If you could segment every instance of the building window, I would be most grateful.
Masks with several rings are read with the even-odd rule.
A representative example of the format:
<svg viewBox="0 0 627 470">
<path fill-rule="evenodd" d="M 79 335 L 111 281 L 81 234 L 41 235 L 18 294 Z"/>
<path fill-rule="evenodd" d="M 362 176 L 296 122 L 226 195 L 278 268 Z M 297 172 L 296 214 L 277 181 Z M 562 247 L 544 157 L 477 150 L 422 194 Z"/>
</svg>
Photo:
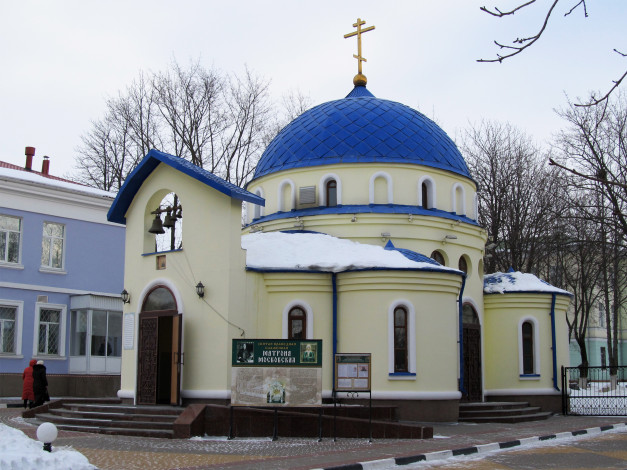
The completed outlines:
<svg viewBox="0 0 627 470">
<path fill-rule="evenodd" d="M 0 263 L 13 263 L 18 264 L 20 260 L 21 222 L 21 218 L 2 215 L 0 215 Z"/>
<path fill-rule="evenodd" d="M 86 347 L 88 323 L 88 311 L 72 311 L 70 318 L 70 356 L 86 356 Z"/>
<path fill-rule="evenodd" d="M 468 273 L 468 265 L 465 257 L 463 256 L 461 256 L 458 262 L 458 269 L 466 274 Z"/>
<path fill-rule="evenodd" d="M 329 207 L 337 206 L 337 182 L 332 179 L 326 182 L 326 206 Z"/>
<path fill-rule="evenodd" d="M 59 269 L 63 269 L 64 246 L 65 240 L 65 227 L 63 224 L 48 222 L 44 222 L 43 229 L 42 254 L 41 261 L 41 266 L 46 268 Z"/>
<path fill-rule="evenodd" d="M 437 262 L 443 266 L 445 266 L 445 261 L 444 257 L 442 253 L 436 250 L 437 251 L 432 252 L 431 256 L 430 257 Z"/>
<path fill-rule="evenodd" d="M 288 339 L 306 339 L 306 322 L 306 313 L 299 305 L 290 309 L 288 316 Z"/>
<path fill-rule="evenodd" d="M 424 181 L 421 186 L 421 190 L 422 194 L 421 193 L 422 199 L 422 208 L 427 209 L 429 208 L 428 199 L 428 189 L 427 185 Z"/>
<path fill-rule="evenodd" d="M 535 379 L 539 378 L 540 370 L 539 345 L 539 337 L 538 324 L 536 319 L 532 317 L 521 318 L 518 328 L 519 334 L 519 373 L 521 377 L 530 376 Z"/>
<path fill-rule="evenodd" d="M 17 319 L 17 306 L 8 306 L 0 305 L 0 353 L 5 354 L 16 354 L 16 341 Z"/>
<path fill-rule="evenodd" d="M 408 328 L 408 316 L 407 311 L 404 307 L 400 306 L 394 309 L 394 372 L 408 372 L 408 342 L 407 338 Z"/>
<path fill-rule="evenodd" d="M 61 332 L 62 314 L 62 310 L 53 308 L 42 308 L 39 310 L 38 333 L 38 339 L 37 354 L 54 355 L 60 355 Z"/>
<path fill-rule="evenodd" d="M 523 357 L 523 374 L 533 374 L 534 372 L 533 335 L 533 325 L 528 321 L 523 323 L 522 328 Z"/>
<path fill-rule="evenodd" d="M 114 312 L 94 310 L 92 314 L 91 349 L 91 356 L 121 357 L 122 333 L 121 329 L 122 321 L 122 312 Z"/>
</svg>

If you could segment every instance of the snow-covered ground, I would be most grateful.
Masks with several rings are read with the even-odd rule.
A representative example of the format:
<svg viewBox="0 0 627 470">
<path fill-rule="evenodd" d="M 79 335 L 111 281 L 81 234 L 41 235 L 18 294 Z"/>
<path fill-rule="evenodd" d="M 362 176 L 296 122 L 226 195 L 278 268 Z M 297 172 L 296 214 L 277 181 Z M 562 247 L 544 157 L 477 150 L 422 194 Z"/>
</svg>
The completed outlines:
<svg viewBox="0 0 627 470">
<path fill-rule="evenodd" d="M 0 423 L 0 470 L 96 470 L 95 466 L 91 465 L 86 457 L 70 447 L 59 447 L 52 444 L 52 452 L 43 451 L 43 443 L 32 439 L 19 430 Z"/>
</svg>

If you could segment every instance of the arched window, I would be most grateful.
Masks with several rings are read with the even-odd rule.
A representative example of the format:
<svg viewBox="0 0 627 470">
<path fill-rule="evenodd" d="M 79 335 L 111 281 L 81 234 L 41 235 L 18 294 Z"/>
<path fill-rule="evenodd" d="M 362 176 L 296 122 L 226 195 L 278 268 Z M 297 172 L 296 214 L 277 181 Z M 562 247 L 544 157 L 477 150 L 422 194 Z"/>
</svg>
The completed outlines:
<svg viewBox="0 0 627 470">
<path fill-rule="evenodd" d="M 444 257 L 442 253 L 436 250 L 434 251 L 433 251 L 430 257 L 437 262 L 443 266 L 445 266 L 445 261 Z"/>
<path fill-rule="evenodd" d="M 159 206 L 150 213 L 155 215 L 149 232 L 155 234 L 155 251 L 160 252 L 178 250 L 182 248 L 182 239 L 183 211 L 181 202 L 176 193 L 170 193 L 161 200 Z"/>
<path fill-rule="evenodd" d="M 539 328 L 537 319 L 529 316 L 521 319 L 518 326 L 519 354 L 519 374 L 522 379 L 533 380 L 538 380 L 540 376 Z"/>
<path fill-rule="evenodd" d="M 458 264 L 458 269 L 466 274 L 468 274 L 468 265 L 465 257 L 463 256 L 462 255 L 459 259 Z"/>
<path fill-rule="evenodd" d="M 408 313 L 404 306 L 397 306 L 394 310 L 394 372 L 408 372 Z"/>
<path fill-rule="evenodd" d="M 466 215 L 465 198 L 465 194 L 463 186 L 459 183 L 456 183 L 452 188 L 451 194 L 452 212 L 459 215 Z"/>
<path fill-rule="evenodd" d="M 326 206 L 329 207 L 337 206 L 337 182 L 333 179 L 326 182 Z"/>
<path fill-rule="evenodd" d="M 533 324 L 529 321 L 527 321 L 522 324 L 522 342 L 523 370 L 523 374 L 527 375 L 530 374 L 534 374 L 534 370 L 533 331 Z"/>
<path fill-rule="evenodd" d="M 158 286 L 151 291 L 145 298 L 142 311 L 157 311 L 176 310 L 177 306 L 176 301 L 171 291 L 167 288 L 163 286 Z"/>
<path fill-rule="evenodd" d="M 296 203 L 295 186 L 292 180 L 286 179 L 280 183 L 278 190 L 278 211 L 283 212 L 290 211 L 296 207 Z"/>
<path fill-rule="evenodd" d="M 307 328 L 306 314 L 304 309 L 299 306 L 294 306 L 296 307 L 291 308 L 288 314 L 288 339 L 306 339 L 306 334 Z"/>
<path fill-rule="evenodd" d="M 422 206 L 425 210 L 429 208 L 428 199 L 428 189 L 427 185 L 424 181 L 421 186 L 422 200 Z"/>
</svg>

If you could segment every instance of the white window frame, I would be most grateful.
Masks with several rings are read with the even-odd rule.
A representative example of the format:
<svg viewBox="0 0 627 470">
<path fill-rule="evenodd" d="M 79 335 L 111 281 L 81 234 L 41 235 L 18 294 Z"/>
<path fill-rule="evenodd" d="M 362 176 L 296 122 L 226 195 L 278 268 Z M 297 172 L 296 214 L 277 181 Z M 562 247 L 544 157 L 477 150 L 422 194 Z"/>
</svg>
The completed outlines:
<svg viewBox="0 0 627 470">
<path fill-rule="evenodd" d="M 288 330 L 289 326 L 289 312 L 295 307 L 300 307 L 305 312 L 306 320 L 306 326 L 305 339 L 313 339 L 313 310 L 309 304 L 302 300 L 293 300 L 284 307 L 282 315 L 282 339 L 288 339 L 289 334 Z"/>
<path fill-rule="evenodd" d="M 7 307 L 15 307 L 16 309 L 15 348 L 15 353 L 0 353 L 0 357 L 4 359 L 10 358 L 23 359 L 22 350 L 22 340 L 23 318 L 23 310 L 24 302 L 14 300 L 0 299 L 0 306 Z"/>
<path fill-rule="evenodd" d="M 382 178 L 386 181 L 387 185 L 387 204 L 393 204 L 393 181 L 391 176 L 385 172 L 381 171 L 372 175 L 369 182 L 369 204 L 375 204 L 375 183 L 378 178 Z"/>
<path fill-rule="evenodd" d="M 452 188 L 451 192 L 452 210 L 453 213 L 459 215 L 466 215 L 466 209 L 465 192 L 464 188 L 461 183 L 455 183 Z M 458 207 L 458 194 L 459 196 L 460 207 Z"/>
<path fill-rule="evenodd" d="M 11 262 L 5 259 L 5 255 L 8 254 L 9 242 L 9 233 L 13 233 L 16 231 L 5 229 L 0 229 L 0 231 L 6 232 L 7 236 L 6 241 L 6 253 L 2 253 L 3 258 L 0 259 L 0 266 L 14 268 L 23 269 L 22 260 L 23 233 L 23 219 L 22 217 L 6 214 L 0 214 L 0 217 L 4 217 L 18 219 L 20 224 L 19 236 L 18 257 L 18 262 Z"/>
<path fill-rule="evenodd" d="M 264 212 L 265 207 L 259 204 L 249 203 L 252 207 L 252 216 L 250 219 L 250 223 L 255 219 L 262 218 L 265 214 L 265 210 Z M 259 187 L 260 188 L 255 189 L 254 194 L 260 197 L 265 199 L 263 188 Z"/>
<path fill-rule="evenodd" d="M 390 304 L 388 311 L 388 370 L 389 374 L 388 378 L 392 380 L 416 380 L 416 339 L 415 316 L 415 310 L 412 303 L 404 299 L 399 299 Z M 394 312 L 397 307 L 402 307 L 406 309 L 408 316 L 407 320 L 408 362 L 408 372 L 395 372 L 394 359 Z"/>
<path fill-rule="evenodd" d="M 418 182 L 417 190 L 418 189 L 417 199 L 417 203 L 418 207 L 422 207 L 423 203 L 422 198 L 422 185 L 425 184 L 427 188 L 428 197 L 427 198 L 427 203 L 428 209 L 433 209 L 437 207 L 436 202 L 436 187 L 435 182 L 431 177 L 424 175 Z"/>
<path fill-rule="evenodd" d="M 290 179 L 285 179 L 279 184 L 278 189 L 278 205 L 277 207 L 279 212 L 288 212 L 296 208 L 296 199 L 295 186 L 294 182 Z M 290 194 L 289 201 L 285 201 L 283 197 L 284 187 L 289 185 L 290 189 Z M 288 208 L 286 206 L 288 202 L 292 205 Z"/>
<path fill-rule="evenodd" d="M 539 336 L 539 324 L 537 318 L 530 316 L 526 316 L 521 318 L 518 324 L 518 343 L 519 365 L 519 378 L 522 380 L 540 380 L 540 359 Z M 525 322 L 531 322 L 533 329 L 533 349 L 534 359 L 533 363 L 534 369 L 533 374 L 525 374 L 524 371 L 523 344 L 523 340 L 522 327 Z"/>
<path fill-rule="evenodd" d="M 35 305 L 35 316 L 33 340 L 33 357 L 56 358 L 66 358 L 66 337 L 67 315 L 67 305 L 63 304 L 42 303 L 38 302 Z M 61 310 L 59 330 L 59 343 L 58 348 L 59 352 L 57 355 L 46 354 L 38 352 L 39 336 L 40 317 L 42 309 Z"/>
<path fill-rule="evenodd" d="M 329 173 L 324 175 L 319 182 L 320 206 L 325 207 L 327 206 L 327 192 L 326 187 L 327 183 L 331 180 L 335 180 L 336 184 L 336 196 L 337 206 L 342 205 L 342 183 L 338 175 L 333 173 Z"/>
<path fill-rule="evenodd" d="M 65 273 L 65 266 L 67 231 L 67 225 L 63 223 L 51 221 L 44 221 L 42 227 L 42 244 L 41 248 L 43 257 L 43 247 L 45 242 L 49 240 L 50 246 L 50 251 L 49 255 L 48 264 L 41 264 L 40 271 L 59 273 Z M 45 230 L 44 228 L 46 224 L 54 224 L 63 226 L 62 250 L 61 263 L 61 268 L 51 266 L 52 246 L 51 241 L 59 238 L 55 237 L 52 237 L 45 234 Z"/>
</svg>

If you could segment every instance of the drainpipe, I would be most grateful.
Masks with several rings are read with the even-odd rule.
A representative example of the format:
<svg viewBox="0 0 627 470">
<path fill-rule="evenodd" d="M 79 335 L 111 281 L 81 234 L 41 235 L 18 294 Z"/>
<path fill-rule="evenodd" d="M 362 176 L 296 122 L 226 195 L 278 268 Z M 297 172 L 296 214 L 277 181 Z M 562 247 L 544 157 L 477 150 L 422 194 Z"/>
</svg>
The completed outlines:
<svg viewBox="0 0 627 470">
<path fill-rule="evenodd" d="M 459 349 L 460 361 L 459 388 L 462 395 L 467 392 L 464 387 L 464 365 L 463 342 L 463 294 L 465 286 L 466 278 L 465 274 L 462 277 L 462 283 L 459 295 L 458 305 L 459 313 L 458 311 L 459 321 Z"/>
<path fill-rule="evenodd" d="M 555 311 L 556 295 L 554 292 L 552 295 L 551 313 L 550 311 L 551 321 L 552 344 L 553 378 L 553 386 L 555 390 L 560 391 L 557 381 L 557 369 L 556 346 L 556 338 L 555 315 Z"/>
<path fill-rule="evenodd" d="M 337 323 L 338 319 L 337 312 L 337 277 L 336 273 L 332 273 L 332 301 L 333 323 L 333 333 L 332 344 L 333 356 L 332 360 L 333 362 L 332 367 L 333 375 L 332 390 L 334 387 L 336 378 L 335 375 L 335 356 L 337 352 Z"/>
</svg>

